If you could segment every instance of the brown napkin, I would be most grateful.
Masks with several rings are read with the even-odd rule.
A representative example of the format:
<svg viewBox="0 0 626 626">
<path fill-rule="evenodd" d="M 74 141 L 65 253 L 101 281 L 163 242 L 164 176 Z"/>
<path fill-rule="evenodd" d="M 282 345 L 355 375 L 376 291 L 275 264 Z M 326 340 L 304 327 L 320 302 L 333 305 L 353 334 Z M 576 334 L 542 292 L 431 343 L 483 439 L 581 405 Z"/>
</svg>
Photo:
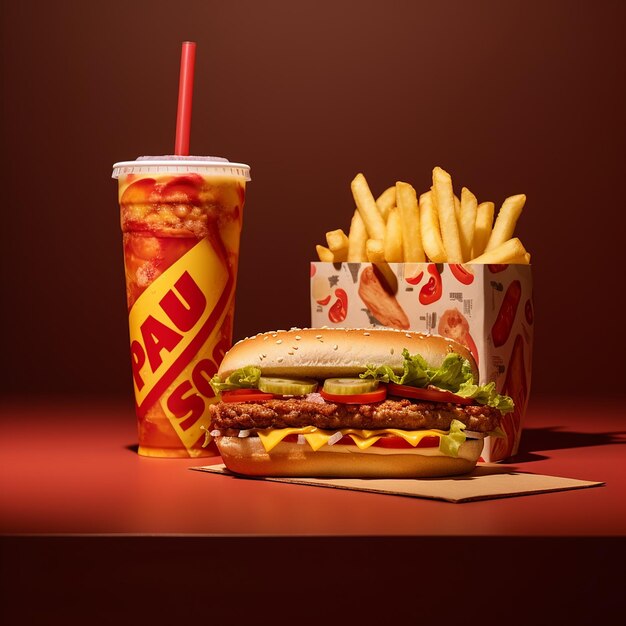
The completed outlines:
<svg viewBox="0 0 626 626">
<path fill-rule="evenodd" d="M 454 477 L 419 479 L 356 479 L 334 478 L 293 478 L 261 477 L 257 479 L 270 481 L 371 492 L 376 493 L 434 499 L 457 503 L 582 488 L 604 485 L 604 483 L 518 472 L 514 468 L 493 464 L 481 464 L 470 474 Z M 190 468 L 195 470 L 234 476 L 221 464 Z"/>
</svg>

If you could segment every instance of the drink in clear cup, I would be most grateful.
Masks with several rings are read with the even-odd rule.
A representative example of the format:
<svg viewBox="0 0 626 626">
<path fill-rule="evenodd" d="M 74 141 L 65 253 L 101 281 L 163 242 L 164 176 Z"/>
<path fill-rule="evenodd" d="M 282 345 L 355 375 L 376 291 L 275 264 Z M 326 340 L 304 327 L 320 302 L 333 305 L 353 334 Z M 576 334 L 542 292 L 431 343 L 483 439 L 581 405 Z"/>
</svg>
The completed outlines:
<svg viewBox="0 0 626 626">
<path fill-rule="evenodd" d="M 213 157 L 141 157 L 135 161 L 114 164 L 113 177 L 118 179 L 129 321 L 131 362 L 138 420 L 139 455 L 159 457 L 195 457 L 216 454 L 213 447 L 203 448 L 204 430 L 209 427 L 208 406 L 216 399 L 209 383 L 226 351 L 231 346 L 240 235 L 246 183 L 250 179 L 248 166 Z"/>
</svg>

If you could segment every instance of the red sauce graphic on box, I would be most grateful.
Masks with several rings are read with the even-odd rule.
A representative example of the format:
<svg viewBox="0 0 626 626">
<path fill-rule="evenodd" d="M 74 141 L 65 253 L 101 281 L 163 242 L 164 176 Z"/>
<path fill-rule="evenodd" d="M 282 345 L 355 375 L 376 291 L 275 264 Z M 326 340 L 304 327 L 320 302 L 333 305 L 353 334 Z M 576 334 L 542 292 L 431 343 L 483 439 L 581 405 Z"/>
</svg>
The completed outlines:
<svg viewBox="0 0 626 626">
<path fill-rule="evenodd" d="M 428 305 L 433 303 L 440 299 L 442 295 L 442 280 L 435 264 L 429 264 L 427 269 L 431 276 L 427 283 L 421 288 L 419 295 L 419 300 L 422 305 Z"/>
<path fill-rule="evenodd" d="M 510 396 L 513 400 L 515 407 L 513 412 L 503 416 L 501 426 L 506 434 L 506 438 L 493 439 L 491 454 L 492 460 L 504 459 L 516 453 L 521 429 L 521 419 L 525 409 L 529 391 L 525 368 L 524 343 L 521 335 L 517 334 L 507 369 L 507 373 L 502 393 Z"/>
<path fill-rule="evenodd" d="M 450 264 L 449 266 L 452 273 L 458 281 L 465 285 L 470 285 L 474 280 L 474 274 L 467 269 L 461 264 Z"/>
<path fill-rule="evenodd" d="M 521 295 L 521 284 L 519 280 L 514 280 L 508 287 L 504 297 L 499 311 L 491 331 L 494 346 L 499 347 L 505 344 L 509 337 L 517 311 Z"/>
<path fill-rule="evenodd" d="M 424 273 L 422 270 L 421 272 L 420 272 L 414 276 L 409 277 L 405 277 L 406 282 L 410 284 L 415 286 L 415 285 L 419 284 L 423 277 Z"/>
<path fill-rule="evenodd" d="M 344 289 L 339 288 L 335 290 L 336 301 L 329 310 L 329 318 L 331 322 L 336 323 L 342 322 L 346 319 L 348 308 L 348 299 L 347 294 Z"/>
<path fill-rule="evenodd" d="M 526 320 L 530 326 L 531 325 L 532 325 L 534 321 L 534 314 L 533 307 L 531 299 L 528 299 L 525 304 L 525 314 Z"/>
<path fill-rule="evenodd" d="M 476 345 L 470 333 L 469 323 L 466 318 L 457 308 L 447 310 L 441 315 L 438 327 L 438 333 L 443 336 L 454 340 L 468 348 L 478 365 L 479 357 Z"/>
</svg>

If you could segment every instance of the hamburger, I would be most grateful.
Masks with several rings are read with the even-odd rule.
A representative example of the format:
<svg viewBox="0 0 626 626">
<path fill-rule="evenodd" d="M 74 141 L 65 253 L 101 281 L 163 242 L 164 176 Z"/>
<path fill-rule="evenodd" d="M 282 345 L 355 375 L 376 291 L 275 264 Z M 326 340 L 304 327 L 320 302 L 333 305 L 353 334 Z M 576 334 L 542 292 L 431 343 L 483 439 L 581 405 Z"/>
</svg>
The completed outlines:
<svg viewBox="0 0 626 626">
<path fill-rule="evenodd" d="M 497 394 L 494 382 L 479 386 L 478 369 L 470 352 L 457 342 L 440 336 L 393 330 L 353 329 L 296 329 L 269 332 L 239 341 L 227 352 L 211 384 L 220 401 L 210 406 L 211 426 L 208 436 L 214 438 L 226 468 L 235 473 L 253 476 L 357 477 L 369 478 L 449 476 L 470 472 L 478 462 L 486 435 L 498 435 L 502 415 L 513 410 L 511 398 Z"/>
</svg>

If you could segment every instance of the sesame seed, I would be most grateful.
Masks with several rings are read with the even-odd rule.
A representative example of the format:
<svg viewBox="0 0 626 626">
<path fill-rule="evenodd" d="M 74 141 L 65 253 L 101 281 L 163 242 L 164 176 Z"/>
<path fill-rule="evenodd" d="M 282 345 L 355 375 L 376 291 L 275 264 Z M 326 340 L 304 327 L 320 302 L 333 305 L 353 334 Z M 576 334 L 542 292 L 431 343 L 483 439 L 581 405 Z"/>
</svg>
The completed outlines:
<svg viewBox="0 0 626 626">
<path fill-rule="evenodd" d="M 405 336 L 408 338 L 412 338 L 412 335 L 409 333 L 405 333 Z"/>
<path fill-rule="evenodd" d="M 391 354 L 393 355 L 395 351 L 394 348 L 391 348 L 390 351 Z"/>
<path fill-rule="evenodd" d="M 294 350 L 298 350 L 299 349 L 298 346 L 292 346 L 293 351 Z"/>
<path fill-rule="evenodd" d="M 294 353 L 295 352 L 290 352 L 292 351 L 288 352 L 288 355 L 292 355 L 293 357 Z"/>
<path fill-rule="evenodd" d="M 276 342 L 276 344 L 280 344 L 284 341 L 282 339 L 278 339 Z"/>
<path fill-rule="evenodd" d="M 263 337 L 263 339 L 264 341 L 268 339 L 269 338 L 267 335 Z"/>
<path fill-rule="evenodd" d="M 299 341 L 300 339 L 301 341 L 301 336 L 297 335 L 295 336 L 295 340 Z"/>
<path fill-rule="evenodd" d="M 338 345 L 336 344 L 333 345 L 333 350 L 336 350 L 334 351 L 338 350 Z"/>
<path fill-rule="evenodd" d="M 283 362 L 284 358 L 283 360 L 283 357 L 280 357 L 276 360 L 280 363 Z"/>
<path fill-rule="evenodd" d="M 318 335 L 320 334 L 316 335 L 316 339 L 321 339 L 322 337 L 322 335 Z"/>
<path fill-rule="evenodd" d="M 273 333 L 272 336 L 274 339 L 277 335 L 277 333 Z"/>
<path fill-rule="evenodd" d="M 364 332 L 363 335 L 366 336 L 370 336 L 370 333 L 368 332 Z"/>
</svg>

